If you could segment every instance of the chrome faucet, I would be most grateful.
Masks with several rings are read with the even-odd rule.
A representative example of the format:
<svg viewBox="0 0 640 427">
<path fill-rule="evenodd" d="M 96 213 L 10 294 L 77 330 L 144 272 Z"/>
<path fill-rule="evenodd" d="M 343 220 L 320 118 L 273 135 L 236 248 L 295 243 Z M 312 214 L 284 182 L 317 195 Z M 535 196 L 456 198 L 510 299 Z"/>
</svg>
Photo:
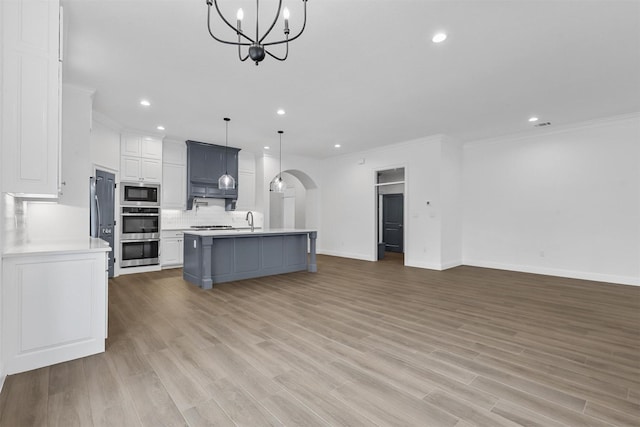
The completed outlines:
<svg viewBox="0 0 640 427">
<path fill-rule="evenodd" d="M 248 211 L 245 218 L 248 222 L 252 232 L 254 231 L 254 220 L 253 213 L 250 211 Z"/>
</svg>

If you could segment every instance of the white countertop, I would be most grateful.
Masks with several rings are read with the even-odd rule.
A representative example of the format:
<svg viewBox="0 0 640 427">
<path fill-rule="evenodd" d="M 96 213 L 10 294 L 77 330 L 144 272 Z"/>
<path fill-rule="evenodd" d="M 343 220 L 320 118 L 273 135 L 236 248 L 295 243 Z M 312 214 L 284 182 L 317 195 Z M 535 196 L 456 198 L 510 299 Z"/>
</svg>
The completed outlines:
<svg viewBox="0 0 640 427">
<path fill-rule="evenodd" d="M 171 232 L 178 231 L 188 232 L 195 231 L 208 231 L 210 230 L 205 230 L 189 227 L 172 227 L 166 228 L 162 227 L 161 231 L 167 231 Z M 250 230 L 250 227 L 246 226 L 242 226 L 238 227 L 233 226 L 233 228 L 232 229 L 214 230 L 215 231 L 227 231 L 246 230 Z M 255 230 L 260 230 L 263 228 L 261 227 L 255 227 Z"/>
<path fill-rule="evenodd" d="M 7 247 L 2 254 L 2 258 L 29 255 L 56 255 L 93 252 L 107 252 L 112 250 L 107 242 L 98 238 L 88 237 L 83 239 L 60 241 L 39 241 L 35 242 L 29 241 L 21 241 Z"/>
<path fill-rule="evenodd" d="M 294 229 L 274 228 L 272 229 L 256 229 L 253 232 L 249 229 L 221 230 L 205 230 L 199 231 L 193 230 L 185 230 L 185 234 L 190 234 L 200 236 L 209 236 L 234 237 L 256 235 L 288 234 L 301 234 L 315 232 L 318 230 L 310 229 Z"/>
</svg>

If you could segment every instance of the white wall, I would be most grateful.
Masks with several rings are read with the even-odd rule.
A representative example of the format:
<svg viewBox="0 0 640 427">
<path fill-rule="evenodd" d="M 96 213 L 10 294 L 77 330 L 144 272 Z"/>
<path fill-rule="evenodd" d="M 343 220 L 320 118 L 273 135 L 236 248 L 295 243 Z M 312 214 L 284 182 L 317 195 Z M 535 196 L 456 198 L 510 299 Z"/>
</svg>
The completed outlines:
<svg viewBox="0 0 640 427">
<path fill-rule="evenodd" d="M 119 171 L 120 165 L 120 139 L 121 127 L 116 123 L 107 117 L 96 112 L 93 112 L 93 121 L 90 138 L 90 158 L 92 165 L 99 166 L 107 170 Z"/>
<path fill-rule="evenodd" d="M 441 222 L 442 242 L 441 263 L 442 269 L 462 265 L 462 190 L 463 156 L 462 144 L 449 138 L 445 138 L 442 145 L 442 155 L 440 191 L 441 196 Z"/>
<path fill-rule="evenodd" d="M 629 284 L 640 284 L 640 115 L 632 115 L 546 131 L 533 131 L 518 137 L 497 138 L 466 145 L 464 149 L 463 175 L 464 189 L 463 256 L 464 264 Z"/>
<path fill-rule="evenodd" d="M 442 269 L 442 241 L 452 237 L 442 235 L 441 229 L 442 201 L 441 188 L 441 169 L 443 144 L 447 142 L 443 136 L 435 136 L 399 144 L 391 145 L 374 150 L 328 159 L 322 162 L 325 173 L 322 190 L 322 225 L 319 237 L 319 252 L 328 254 L 368 260 L 377 260 L 376 231 L 376 171 L 400 167 L 405 167 L 405 264 L 425 268 Z"/>
</svg>

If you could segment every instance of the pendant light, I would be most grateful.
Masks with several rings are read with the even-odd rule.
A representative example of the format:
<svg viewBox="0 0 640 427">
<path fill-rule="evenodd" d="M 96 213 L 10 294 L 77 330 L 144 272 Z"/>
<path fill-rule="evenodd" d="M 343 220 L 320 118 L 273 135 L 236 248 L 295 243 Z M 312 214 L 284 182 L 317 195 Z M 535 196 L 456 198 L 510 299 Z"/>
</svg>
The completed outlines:
<svg viewBox="0 0 640 427">
<path fill-rule="evenodd" d="M 228 174 L 227 158 L 228 146 L 228 125 L 231 118 L 223 118 L 226 123 L 225 149 L 225 154 L 224 158 L 225 164 L 225 173 L 220 177 L 218 181 L 218 185 L 219 189 L 228 190 L 235 189 L 235 178 Z"/>
<path fill-rule="evenodd" d="M 280 172 L 278 176 L 272 181 L 271 186 L 271 192 L 284 193 L 286 186 L 282 178 L 282 137 L 283 131 L 279 130 L 278 132 L 280 140 L 279 146 L 280 150 Z"/>
</svg>

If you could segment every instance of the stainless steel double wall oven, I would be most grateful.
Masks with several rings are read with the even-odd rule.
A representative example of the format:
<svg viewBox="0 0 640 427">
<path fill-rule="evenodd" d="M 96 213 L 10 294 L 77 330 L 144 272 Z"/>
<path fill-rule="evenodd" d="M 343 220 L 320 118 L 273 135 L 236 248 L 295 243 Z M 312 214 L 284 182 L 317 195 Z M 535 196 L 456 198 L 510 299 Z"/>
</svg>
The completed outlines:
<svg viewBox="0 0 640 427">
<path fill-rule="evenodd" d="M 140 182 L 121 182 L 121 257 L 120 267 L 129 267 L 155 265 L 159 265 L 160 231 L 160 185 Z"/>
</svg>

